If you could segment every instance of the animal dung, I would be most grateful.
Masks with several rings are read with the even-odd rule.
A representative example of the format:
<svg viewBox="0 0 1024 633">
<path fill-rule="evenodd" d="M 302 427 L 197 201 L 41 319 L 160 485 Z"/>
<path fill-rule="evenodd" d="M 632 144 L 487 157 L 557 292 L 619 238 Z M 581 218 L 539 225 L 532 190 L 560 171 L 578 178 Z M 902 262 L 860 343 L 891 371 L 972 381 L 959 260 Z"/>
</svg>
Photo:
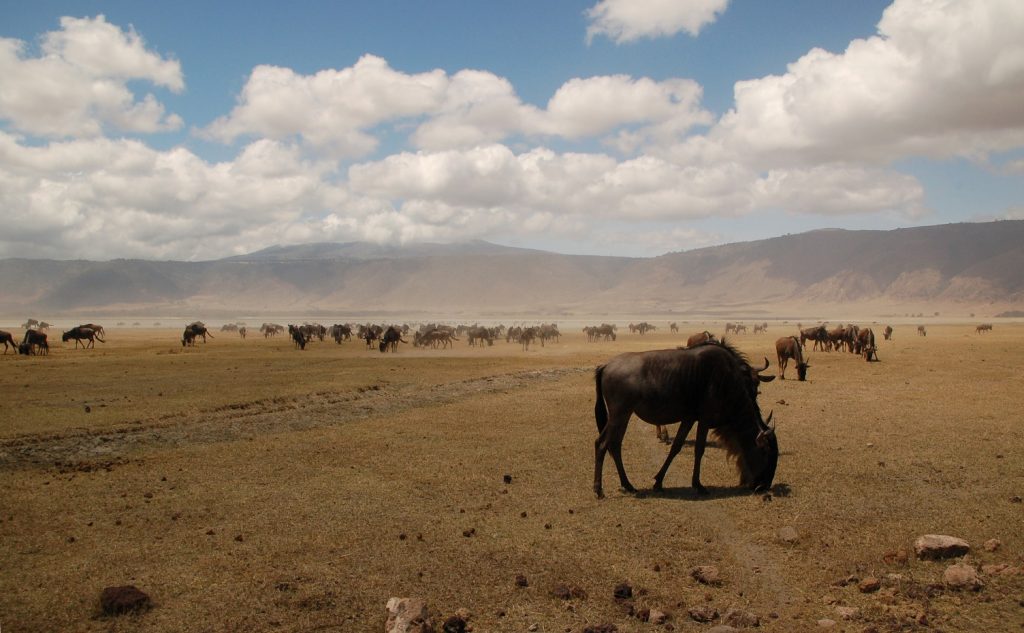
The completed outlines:
<svg viewBox="0 0 1024 633">
<path fill-rule="evenodd" d="M 503 477 L 503 482 L 506 484 L 511 484 L 512 482 L 512 475 L 510 474 L 505 474 Z"/>
</svg>

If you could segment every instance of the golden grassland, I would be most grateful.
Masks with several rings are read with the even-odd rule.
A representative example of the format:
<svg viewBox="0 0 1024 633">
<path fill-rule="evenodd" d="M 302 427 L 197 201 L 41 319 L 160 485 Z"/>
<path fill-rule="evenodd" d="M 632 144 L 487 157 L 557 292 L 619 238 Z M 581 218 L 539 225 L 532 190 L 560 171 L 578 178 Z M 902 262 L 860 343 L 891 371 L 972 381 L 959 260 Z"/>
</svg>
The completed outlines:
<svg viewBox="0 0 1024 633">
<path fill-rule="evenodd" d="M 605 467 L 606 500 L 593 496 L 593 368 L 618 352 L 676 346 L 704 323 L 640 336 L 621 330 L 617 342 L 588 343 L 577 330 L 542 348 L 497 342 L 494 347 L 422 350 L 403 345 L 397 355 L 368 351 L 362 343 L 315 343 L 298 352 L 288 340 L 218 333 L 207 344 L 183 350 L 175 330 L 111 330 L 94 351 L 55 345 L 49 357 L 0 356 L 0 625 L 7 631 L 381 631 L 389 596 L 422 596 L 439 622 L 460 608 L 469 609 L 474 631 L 581 631 L 590 624 L 614 623 L 620 632 L 668 630 L 628 615 L 628 606 L 612 599 L 616 584 L 634 587 L 633 607 L 663 609 L 675 631 L 707 630 L 688 615 L 693 607 L 753 612 L 767 631 L 815 630 L 823 617 L 837 621 L 833 630 L 1023 630 L 1024 574 L 983 574 L 985 587 L 974 593 L 942 588 L 943 562 L 915 561 L 910 545 L 922 533 L 944 533 L 970 541 L 969 563 L 1024 567 L 1024 325 L 999 325 L 983 336 L 966 324 L 929 325 L 927 338 L 902 325 L 891 342 L 880 341 L 878 364 L 844 353 L 810 353 L 809 381 L 777 380 L 762 386 L 761 406 L 774 411 L 782 453 L 772 496 L 762 497 L 738 488 L 735 469 L 713 445 L 705 455 L 702 480 L 713 494 L 698 498 L 689 488 L 692 448 L 688 443 L 668 474 L 663 495 L 646 491 L 666 452 L 650 426 L 633 420 L 623 445 L 626 467 L 641 495 L 618 493 L 613 468 Z M 98 595 L 105 586 L 134 584 L 152 597 L 154 607 L 144 613 L 109 618 L 99 615 Z M 753 359 L 774 358 L 774 340 L 796 326 L 771 323 L 768 333 L 731 339 Z M 720 586 L 699 585 L 689 574 L 696 565 L 716 565 L 723 579 Z M 881 590 L 866 594 L 845 579 L 880 578 Z M 581 588 L 587 596 L 563 600 L 551 594 L 558 584 Z M 777 532 L 788 525 L 800 535 L 795 542 L 782 541 Z M 852 621 L 839 618 L 837 605 L 859 609 Z M 1003 542 L 993 553 L 980 546 L 993 537 Z"/>
</svg>

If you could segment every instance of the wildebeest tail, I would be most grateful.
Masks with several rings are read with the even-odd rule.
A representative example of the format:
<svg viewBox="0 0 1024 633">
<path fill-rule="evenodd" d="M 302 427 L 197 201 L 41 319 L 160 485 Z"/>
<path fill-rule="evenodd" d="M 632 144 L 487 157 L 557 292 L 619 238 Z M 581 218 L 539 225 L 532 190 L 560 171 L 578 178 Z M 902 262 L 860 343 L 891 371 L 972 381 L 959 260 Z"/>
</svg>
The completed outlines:
<svg viewBox="0 0 1024 633">
<path fill-rule="evenodd" d="M 603 398 L 602 379 L 604 367 L 603 365 L 596 368 L 595 373 L 596 394 L 595 411 L 595 418 L 598 431 L 602 432 L 608 421 L 608 412 Z"/>
</svg>

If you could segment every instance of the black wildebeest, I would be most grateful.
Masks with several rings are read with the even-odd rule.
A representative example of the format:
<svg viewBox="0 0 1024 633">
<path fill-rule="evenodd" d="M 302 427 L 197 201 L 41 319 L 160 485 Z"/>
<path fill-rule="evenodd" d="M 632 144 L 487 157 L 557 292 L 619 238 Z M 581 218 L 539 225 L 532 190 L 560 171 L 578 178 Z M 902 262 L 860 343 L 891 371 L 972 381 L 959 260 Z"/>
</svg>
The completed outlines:
<svg viewBox="0 0 1024 633">
<path fill-rule="evenodd" d="M 202 322 L 196 321 L 186 326 L 186 327 L 183 333 L 182 344 L 183 346 L 194 346 L 195 342 L 198 337 L 202 337 L 205 344 L 207 340 L 207 336 L 214 338 L 207 328 Z"/>
<path fill-rule="evenodd" d="M 83 348 L 93 348 L 96 340 L 105 343 L 99 332 L 93 328 L 80 325 L 67 331 L 62 334 L 62 342 L 66 343 L 70 340 L 75 339 L 75 349 L 81 343 Z M 87 343 L 82 343 L 83 340 L 88 341 Z"/>
<path fill-rule="evenodd" d="M 9 332 L 0 330 L 0 340 L 4 345 L 4 352 L 5 356 L 9 345 L 12 350 L 17 351 L 18 347 L 14 340 L 13 335 Z"/>
<path fill-rule="evenodd" d="M 19 354 L 28 355 L 37 355 L 35 354 L 47 355 L 49 348 L 47 338 L 47 334 L 29 328 L 26 332 L 22 342 L 19 344 L 18 349 Z"/>
<path fill-rule="evenodd" d="M 780 378 L 785 379 L 784 373 L 790 358 L 795 361 L 799 381 L 806 381 L 806 372 L 809 365 L 804 359 L 802 353 L 802 347 L 799 340 L 796 336 L 789 336 L 777 339 L 776 346 Z"/>
<path fill-rule="evenodd" d="M 701 494 L 708 493 L 700 481 L 700 466 L 709 430 L 714 430 L 729 454 L 736 458 L 741 484 L 757 491 L 769 489 L 774 477 L 778 456 L 778 445 L 774 430 L 763 420 L 756 399 L 759 382 L 772 381 L 774 376 L 759 376 L 769 365 L 759 370 L 751 367 L 746 358 L 732 347 L 723 342 L 690 348 L 627 353 L 615 357 L 595 371 L 596 394 L 595 415 L 599 435 L 595 443 L 595 467 L 594 490 L 599 499 L 603 497 L 602 468 L 605 455 L 610 452 L 615 463 L 622 488 L 629 492 L 635 491 L 625 472 L 621 457 L 622 441 L 632 413 L 649 424 L 664 425 L 681 422 L 667 458 L 655 478 L 654 490 L 660 490 L 666 473 L 694 423 L 698 424 L 691 484 Z"/>
<path fill-rule="evenodd" d="M 379 351 L 383 353 L 389 350 L 394 353 L 397 353 L 398 342 L 407 343 L 402 337 L 400 330 L 393 326 L 389 326 L 382 335 L 379 344 Z"/>
</svg>

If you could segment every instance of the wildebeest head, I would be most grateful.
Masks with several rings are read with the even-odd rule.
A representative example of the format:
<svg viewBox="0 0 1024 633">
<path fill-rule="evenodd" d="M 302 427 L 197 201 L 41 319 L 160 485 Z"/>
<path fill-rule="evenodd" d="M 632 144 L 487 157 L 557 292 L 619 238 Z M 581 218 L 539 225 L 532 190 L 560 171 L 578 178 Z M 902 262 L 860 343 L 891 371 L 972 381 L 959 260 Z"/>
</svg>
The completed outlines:
<svg viewBox="0 0 1024 633">
<path fill-rule="evenodd" d="M 809 362 L 803 362 L 801 363 L 797 363 L 796 366 L 799 381 L 805 381 L 806 379 L 807 369 L 810 367 Z"/>
<path fill-rule="evenodd" d="M 759 431 L 755 438 L 757 450 L 747 455 L 746 461 L 743 465 L 741 477 L 741 485 L 745 485 L 756 492 L 766 491 L 771 488 L 776 471 L 779 451 L 775 428 L 771 423 L 773 412 L 770 412 L 766 422 L 758 420 Z"/>
</svg>

